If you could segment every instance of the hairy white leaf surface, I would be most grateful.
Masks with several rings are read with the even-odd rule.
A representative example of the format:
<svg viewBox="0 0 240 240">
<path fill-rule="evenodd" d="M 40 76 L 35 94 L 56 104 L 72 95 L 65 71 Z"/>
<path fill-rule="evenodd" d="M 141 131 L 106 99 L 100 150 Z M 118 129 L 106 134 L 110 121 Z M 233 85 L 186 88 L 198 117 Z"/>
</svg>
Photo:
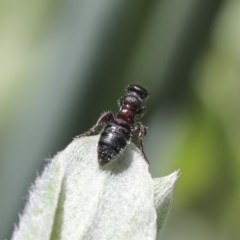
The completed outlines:
<svg viewBox="0 0 240 240">
<path fill-rule="evenodd" d="M 29 198 L 19 223 L 12 236 L 12 240 L 43 240 L 58 239 L 65 240 L 96 239 L 100 240 L 113 239 L 138 239 L 149 240 L 156 239 L 157 230 L 161 228 L 167 212 L 174 184 L 177 178 L 177 172 L 163 178 L 153 179 L 148 170 L 148 165 L 142 156 L 138 148 L 133 144 L 129 144 L 121 156 L 103 167 L 99 166 L 97 159 L 97 146 L 99 135 L 95 136 L 85 137 L 75 139 L 66 149 L 56 155 L 46 167 L 44 171 L 30 191 Z"/>
<path fill-rule="evenodd" d="M 167 215 L 169 208 L 173 191 L 174 186 L 177 179 L 179 175 L 179 171 L 176 171 L 171 174 L 165 177 L 162 177 L 153 179 L 154 181 L 154 193 L 155 205 L 157 212 L 157 226 L 158 234 L 159 234 Z"/>
</svg>

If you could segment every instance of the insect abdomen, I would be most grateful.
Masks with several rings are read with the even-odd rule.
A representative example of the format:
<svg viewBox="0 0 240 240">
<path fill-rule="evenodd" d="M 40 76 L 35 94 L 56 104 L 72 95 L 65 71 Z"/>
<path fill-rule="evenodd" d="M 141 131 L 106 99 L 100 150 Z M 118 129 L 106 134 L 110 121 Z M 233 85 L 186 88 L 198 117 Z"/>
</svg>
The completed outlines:
<svg viewBox="0 0 240 240">
<path fill-rule="evenodd" d="M 131 129 L 129 125 L 125 123 L 117 121 L 109 124 L 105 127 L 102 133 L 101 133 L 98 145 L 98 159 L 100 164 L 103 165 L 107 163 L 116 157 L 121 151 L 121 150 L 125 148 L 130 139 L 131 135 Z"/>
</svg>

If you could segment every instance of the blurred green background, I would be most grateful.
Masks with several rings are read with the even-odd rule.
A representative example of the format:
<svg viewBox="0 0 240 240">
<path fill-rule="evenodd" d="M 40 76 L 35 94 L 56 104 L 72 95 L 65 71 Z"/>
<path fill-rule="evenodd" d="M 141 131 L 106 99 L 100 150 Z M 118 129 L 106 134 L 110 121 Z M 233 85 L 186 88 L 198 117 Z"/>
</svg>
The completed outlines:
<svg viewBox="0 0 240 240">
<path fill-rule="evenodd" d="M 180 168 L 181 176 L 176 186 L 171 212 L 162 238 L 166 240 L 179 239 L 231 240 L 240 239 L 240 149 L 239 145 L 240 135 L 240 1 L 234 0 L 225 1 L 213 0 L 176 0 L 100 1 L 74 0 L 64 1 L 46 0 L 32 1 L 28 0 L 16 1 L 0 0 L 0 176 L 0 239 L 9 238 L 24 204 L 29 187 L 43 167 L 46 159 L 63 149 L 74 137 L 93 125 L 100 114 L 107 110 L 117 111 L 117 99 L 122 95 L 127 84 L 138 83 L 146 87 L 151 95 L 147 103 L 147 112 L 142 122 L 150 128 L 144 142 L 146 153 L 150 162 L 150 170 L 153 176 L 162 176 Z"/>
</svg>

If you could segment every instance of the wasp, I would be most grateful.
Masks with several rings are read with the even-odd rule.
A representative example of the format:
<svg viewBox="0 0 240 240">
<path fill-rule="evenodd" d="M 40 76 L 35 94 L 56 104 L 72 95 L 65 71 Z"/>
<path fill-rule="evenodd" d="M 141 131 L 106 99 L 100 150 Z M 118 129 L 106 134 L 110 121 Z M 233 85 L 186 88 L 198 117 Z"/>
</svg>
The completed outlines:
<svg viewBox="0 0 240 240">
<path fill-rule="evenodd" d="M 143 117 L 145 111 L 145 107 L 143 105 L 143 101 L 149 95 L 147 90 L 141 86 L 136 84 L 132 84 L 134 85 L 129 85 L 126 89 L 126 94 L 118 99 L 119 111 L 115 116 L 112 112 L 106 112 L 101 115 L 97 121 L 95 125 L 86 132 L 80 135 L 80 137 L 85 136 L 91 135 L 95 132 L 97 127 L 102 126 L 103 128 L 102 132 L 101 132 L 97 148 L 98 158 L 99 164 L 102 166 L 113 160 L 124 150 L 127 145 L 131 141 L 133 136 L 137 137 L 139 142 L 138 146 L 142 153 L 146 161 L 148 161 L 144 152 L 143 145 L 143 139 L 147 133 L 147 127 L 142 124 L 139 120 Z"/>
</svg>

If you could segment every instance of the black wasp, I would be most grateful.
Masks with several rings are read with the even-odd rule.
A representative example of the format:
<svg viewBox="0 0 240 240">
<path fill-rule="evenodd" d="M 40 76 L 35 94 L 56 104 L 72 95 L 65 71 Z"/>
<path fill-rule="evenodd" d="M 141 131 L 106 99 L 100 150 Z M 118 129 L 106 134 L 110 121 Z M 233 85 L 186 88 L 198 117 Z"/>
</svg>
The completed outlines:
<svg viewBox="0 0 240 240">
<path fill-rule="evenodd" d="M 140 122 L 136 120 L 139 120 L 143 116 L 145 109 L 142 105 L 142 101 L 148 96 L 147 90 L 141 86 L 136 84 L 128 86 L 126 90 L 127 93 L 119 99 L 118 104 L 120 108 L 116 116 L 111 112 L 106 112 L 102 114 L 94 126 L 86 132 L 79 136 L 85 136 L 90 135 L 95 132 L 95 129 L 99 126 L 105 126 L 100 136 L 97 149 L 98 153 L 98 160 L 100 165 L 104 165 L 115 158 L 126 146 L 130 142 L 133 135 L 137 135 L 139 143 L 139 147 L 143 155 L 147 162 L 148 162 L 143 149 L 143 145 L 142 141 L 147 132 L 147 128 Z"/>
</svg>

